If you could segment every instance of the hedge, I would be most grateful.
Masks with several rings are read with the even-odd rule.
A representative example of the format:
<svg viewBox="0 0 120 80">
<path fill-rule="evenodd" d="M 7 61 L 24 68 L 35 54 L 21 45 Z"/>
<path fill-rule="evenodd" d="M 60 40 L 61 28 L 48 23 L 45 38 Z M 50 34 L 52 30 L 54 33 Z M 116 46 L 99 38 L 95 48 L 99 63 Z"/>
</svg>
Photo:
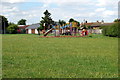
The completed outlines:
<svg viewBox="0 0 120 80">
<path fill-rule="evenodd" d="M 109 26 L 103 26 L 102 28 L 103 30 L 102 31 L 103 35 L 111 37 L 120 37 L 120 22 L 117 22 Z"/>
</svg>

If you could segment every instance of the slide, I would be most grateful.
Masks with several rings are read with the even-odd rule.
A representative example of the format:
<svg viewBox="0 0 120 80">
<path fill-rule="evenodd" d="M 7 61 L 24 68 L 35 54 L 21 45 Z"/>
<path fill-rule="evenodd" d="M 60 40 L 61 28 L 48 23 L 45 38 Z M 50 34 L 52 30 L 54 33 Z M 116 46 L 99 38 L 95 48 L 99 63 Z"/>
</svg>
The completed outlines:
<svg viewBox="0 0 120 80">
<path fill-rule="evenodd" d="M 45 34 L 44 32 L 44 36 L 47 36 L 49 32 L 50 32 L 54 29 L 53 28 L 49 29 Z"/>
</svg>

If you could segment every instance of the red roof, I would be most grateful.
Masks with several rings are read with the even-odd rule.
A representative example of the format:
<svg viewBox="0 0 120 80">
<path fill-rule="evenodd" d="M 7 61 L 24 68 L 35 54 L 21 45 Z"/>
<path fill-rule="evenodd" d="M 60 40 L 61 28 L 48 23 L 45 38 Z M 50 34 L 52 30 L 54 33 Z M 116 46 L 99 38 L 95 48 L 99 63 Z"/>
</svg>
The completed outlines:
<svg viewBox="0 0 120 80">
<path fill-rule="evenodd" d="M 20 29 L 24 29 L 30 25 L 22 25 L 17 27 Z"/>
<path fill-rule="evenodd" d="M 95 23 L 84 23 L 85 25 L 90 26 Z"/>
</svg>

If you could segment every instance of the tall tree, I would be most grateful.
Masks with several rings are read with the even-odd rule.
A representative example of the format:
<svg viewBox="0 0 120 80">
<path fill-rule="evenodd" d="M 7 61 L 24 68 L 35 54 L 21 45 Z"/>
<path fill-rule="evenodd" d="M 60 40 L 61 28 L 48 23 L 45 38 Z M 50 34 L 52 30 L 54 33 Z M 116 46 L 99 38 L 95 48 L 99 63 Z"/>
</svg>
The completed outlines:
<svg viewBox="0 0 120 80">
<path fill-rule="evenodd" d="M 8 26 L 8 22 L 7 18 L 1 15 L 0 16 L 0 34 L 5 34 L 6 32 L 6 30 Z"/>
<path fill-rule="evenodd" d="M 26 20 L 24 19 L 22 19 L 18 21 L 18 25 L 26 25 Z"/>
<path fill-rule="evenodd" d="M 50 29 L 52 24 L 54 24 L 54 22 L 50 16 L 51 16 L 51 12 L 50 14 L 48 11 L 47 9 L 44 13 L 44 18 L 43 16 L 41 22 L 40 20 L 40 25 L 44 25 L 43 26 L 45 30 Z"/>
</svg>

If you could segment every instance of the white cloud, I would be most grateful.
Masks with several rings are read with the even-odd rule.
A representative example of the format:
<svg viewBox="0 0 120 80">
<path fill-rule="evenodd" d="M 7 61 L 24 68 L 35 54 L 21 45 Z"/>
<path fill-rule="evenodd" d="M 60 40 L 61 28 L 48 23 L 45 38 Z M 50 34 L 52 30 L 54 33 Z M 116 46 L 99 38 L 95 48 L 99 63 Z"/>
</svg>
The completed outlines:
<svg viewBox="0 0 120 80">
<path fill-rule="evenodd" d="M 108 0 L 110 1 L 106 0 L 68 0 L 70 1 L 66 0 L 46 0 L 48 1 L 44 0 L 5 0 L 1 2 L 11 2 L 11 4 L 7 5 L 9 4 L 4 5 L 3 3 L 2 8 L 2 14 L 9 18 L 9 20 L 13 22 L 17 22 L 19 19 L 23 18 L 27 19 L 27 23 L 31 24 L 34 23 L 39 22 L 42 16 L 43 16 L 43 13 L 47 8 L 49 11 L 52 15 L 51 15 L 54 20 L 59 21 L 57 20 L 61 19 L 68 21 L 71 18 L 75 18 L 76 20 L 81 21 L 84 19 L 89 19 L 90 21 L 95 20 L 104 19 L 109 18 L 109 20 L 111 20 L 117 17 L 117 13 L 116 15 L 117 10 L 116 5 L 117 7 L 117 1 L 119 0 Z M 36 8 L 29 10 L 23 11 L 19 9 L 21 8 L 20 6 L 18 7 L 12 3 L 27 2 L 31 2 L 29 1 L 34 2 L 39 2 L 43 4 L 41 8 L 41 6 L 38 6 L 38 8 Z M 53 4 L 57 5 L 56 6 L 55 8 Z M 1 11 L 1 7 L 0 9 Z M 14 20 L 13 18 L 14 16 Z"/>
<path fill-rule="evenodd" d="M 106 6 L 114 6 L 118 4 L 119 0 L 97 0 L 97 4 L 96 5 L 101 7 Z"/>
<path fill-rule="evenodd" d="M 101 12 L 106 10 L 106 8 L 98 8 L 94 11 L 99 12 Z"/>
<path fill-rule="evenodd" d="M 107 5 L 105 0 L 98 0 L 98 3 L 95 5 L 99 6 L 103 6 Z"/>
<path fill-rule="evenodd" d="M 3 7 L 2 8 L 2 13 L 4 13 L 15 12 L 19 11 L 17 7 L 10 7 L 12 8 L 5 6 Z"/>
<path fill-rule="evenodd" d="M 116 11 L 113 11 L 107 10 L 103 12 L 103 16 L 106 17 L 117 15 Z"/>
<path fill-rule="evenodd" d="M 89 15 L 87 16 L 92 17 L 97 13 L 92 12 L 90 13 L 89 14 Z"/>
<path fill-rule="evenodd" d="M 3 2 L 15 3 L 21 2 L 25 2 L 27 0 L 0 0 Z"/>
</svg>

